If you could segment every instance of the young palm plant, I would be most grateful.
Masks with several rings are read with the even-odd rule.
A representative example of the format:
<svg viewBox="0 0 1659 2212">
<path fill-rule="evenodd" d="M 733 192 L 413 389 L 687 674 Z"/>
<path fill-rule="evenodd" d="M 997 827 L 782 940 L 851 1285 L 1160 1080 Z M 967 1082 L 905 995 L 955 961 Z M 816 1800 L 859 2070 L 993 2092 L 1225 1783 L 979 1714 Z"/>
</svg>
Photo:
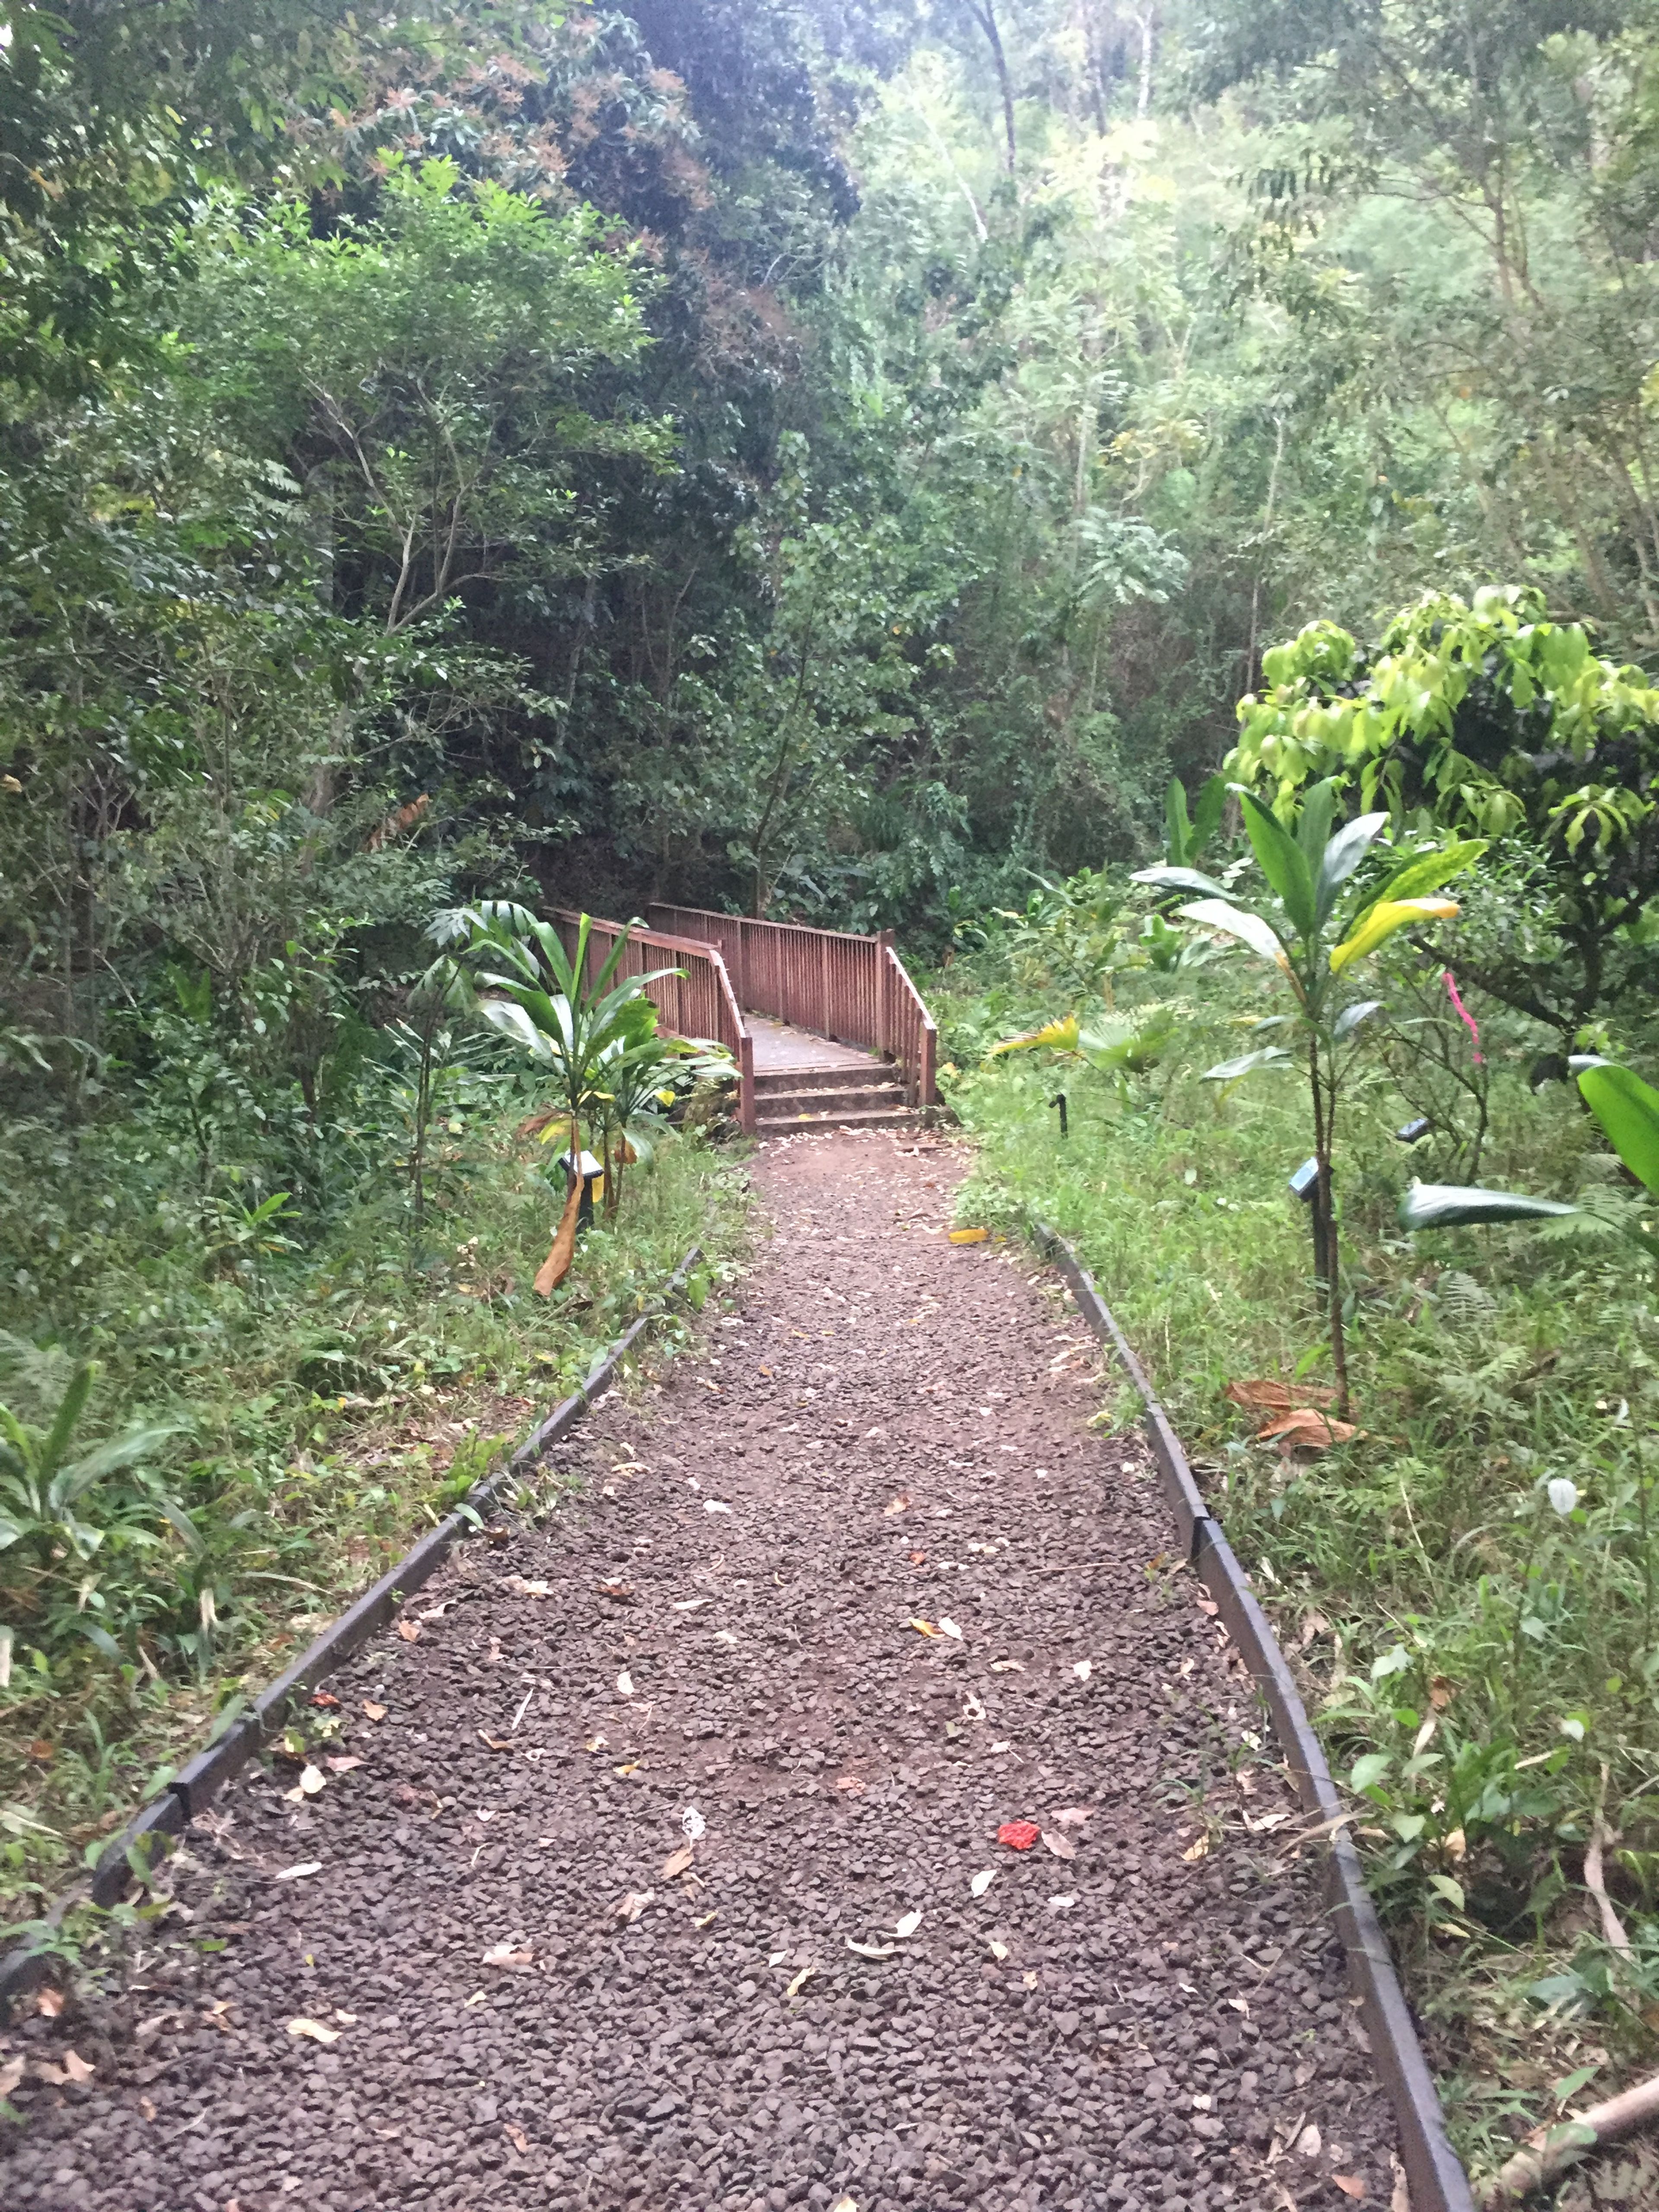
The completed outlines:
<svg viewBox="0 0 1659 2212">
<path fill-rule="evenodd" d="M 487 995 L 479 1002 L 478 1012 L 550 1073 L 557 1093 L 554 1115 L 566 1131 L 570 1179 L 565 1209 L 547 1260 L 535 1279 L 535 1287 L 546 1296 L 568 1271 L 574 1249 L 581 1182 L 578 1169 L 585 1118 L 603 1132 L 607 1116 L 607 1073 L 617 1059 L 654 1037 L 655 1012 L 646 994 L 647 984 L 681 971 L 672 967 L 614 981 L 629 938 L 624 929 L 591 982 L 586 975 L 592 919 L 580 916 L 574 950 L 568 954 L 556 928 L 520 906 L 498 900 L 468 910 L 473 931 L 469 952 Z"/>
<path fill-rule="evenodd" d="M 1464 841 L 1408 858 L 1374 888 L 1349 891 L 1350 881 L 1389 823 L 1383 811 L 1338 822 L 1338 785 L 1333 778 L 1309 788 L 1290 828 L 1250 792 L 1236 786 L 1253 851 L 1273 897 L 1249 903 L 1196 869 L 1164 866 L 1141 872 L 1134 879 L 1163 890 L 1196 890 L 1202 896 L 1180 908 L 1185 920 L 1239 939 L 1283 976 L 1291 993 L 1295 1047 L 1269 1046 L 1206 1071 L 1210 1080 L 1231 1081 L 1268 1066 L 1301 1060 L 1309 1087 L 1316 1181 L 1312 1197 L 1316 1250 L 1322 1255 L 1337 1413 L 1346 1419 L 1351 1406 L 1333 1188 L 1333 1160 L 1340 1105 L 1354 1056 L 1353 1035 L 1382 1004 L 1356 994 L 1351 972 L 1401 927 L 1457 915 L 1456 902 L 1431 895 L 1485 852 L 1485 841 Z"/>
</svg>

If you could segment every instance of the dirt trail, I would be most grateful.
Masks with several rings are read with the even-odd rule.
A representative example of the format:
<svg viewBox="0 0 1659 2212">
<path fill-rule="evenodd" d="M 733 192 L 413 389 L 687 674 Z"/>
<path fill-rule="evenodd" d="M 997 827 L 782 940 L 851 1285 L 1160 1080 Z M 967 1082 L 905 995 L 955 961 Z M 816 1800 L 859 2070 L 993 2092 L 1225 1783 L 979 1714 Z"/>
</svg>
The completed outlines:
<svg viewBox="0 0 1659 2212">
<path fill-rule="evenodd" d="M 411 1607 L 418 1640 L 385 1636 L 329 1686 L 341 1701 L 331 1756 L 361 1761 L 298 1803 L 293 1765 L 249 1772 L 193 1833 L 172 1878 L 176 1904 L 104 2000 L 0 2036 L 0 2057 L 30 2062 L 0 2164 L 7 2212 L 366 2212 L 367 2207 L 755 2212 L 799 2203 L 964 2212 L 1390 2204 L 1391 2130 L 1318 1905 L 1316 1868 L 1286 1855 L 1301 1816 L 1256 1741 L 1257 1713 L 1190 1577 L 1168 1571 L 1169 1523 L 1140 1449 L 1091 1435 L 1092 1348 L 1047 1280 L 1006 1250 L 946 1241 L 957 1153 L 866 1135 L 769 1146 L 757 1171 L 777 1228 L 738 1305 L 659 1388 L 604 1402 L 560 1459 L 575 1487 L 544 1526 L 473 1543 Z M 1000 1824 L 1030 1820 L 1051 1838 L 1021 1854 L 995 1840 Z M 68 2046 L 96 2068 L 91 2082 L 52 2081 Z M 672 1870 L 692 1808 L 706 1826 L 686 1873 Z"/>
</svg>

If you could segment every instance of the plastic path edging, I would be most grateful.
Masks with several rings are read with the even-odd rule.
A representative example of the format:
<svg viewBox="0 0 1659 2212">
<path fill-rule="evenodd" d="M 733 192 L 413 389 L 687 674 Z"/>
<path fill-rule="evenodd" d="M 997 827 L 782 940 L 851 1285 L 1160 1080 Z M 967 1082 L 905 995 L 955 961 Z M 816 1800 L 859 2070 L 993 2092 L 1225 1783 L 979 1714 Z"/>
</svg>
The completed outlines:
<svg viewBox="0 0 1659 2212">
<path fill-rule="evenodd" d="M 501 1469 L 472 1486 L 464 1504 L 419 1538 L 398 1563 L 353 1602 L 254 1701 L 175 1773 L 167 1790 L 137 1814 L 100 1855 L 88 1885 L 77 1886 L 48 1909 L 43 1924 L 56 1928 L 70 1909 L 88 1904 L 107 1910 L 123 1899 L 134 1882 L 142 1885 L 216 1794 L 260 1748 L 286 1726 L 294 1701 L 307 1695 L 394 1617 L 405 1600 L 430 1579 L 454 1545 L 575 1424 L 613 1381 L 621 1364 L 651 1324 L 683 1290 L 702 1251 L 694 1244 L 664 1284 L 655 1309 L 641 1316 L 599 1357 L 577 1391 L 562 1401 L 514 1451 Z M 40 1985 L 52 1972 L 59 1955 L 46 1946 L 24 1945 L 0 1958 L 0 2021 L 15 2000 Z"/>
<path fill-rule="evenodd" d="M 1301 1801 L 1327 1838 L 1327 1893 L 1376 2070 L 1393 2105 L 1413 2212 L 1476 2212 L 1468 2179 L 1447 2136 L 1438 2096 L 1355 1846 L 1345 1830 L 1355 1815 L 1343 1805 L 1279 1645 L 1240 1564 L 1200 1492 L 1180 1444 L 1121 1328 L 1068 1243 L 1040 1221 L 1034 1225 L 1036 1240 L 1069 1287 L 1081 1316 L 1097 1338 L 1114 1351 L 1143 1403 L 1146 1431 L 1181 1537 L 1186 1559 L 1214 1599 L 1219 1618 L 1256 1684 Z"/>
</svg>

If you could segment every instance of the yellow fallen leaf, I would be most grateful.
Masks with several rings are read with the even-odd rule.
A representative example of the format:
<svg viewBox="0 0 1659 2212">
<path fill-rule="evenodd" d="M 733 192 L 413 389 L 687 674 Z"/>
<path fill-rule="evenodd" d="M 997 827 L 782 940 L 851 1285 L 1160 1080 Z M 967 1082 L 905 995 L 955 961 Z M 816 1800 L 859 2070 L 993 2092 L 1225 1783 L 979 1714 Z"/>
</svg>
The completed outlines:
<svg viewBox="0 0 1659 2212">
<path fill-rule="evenodd" d="M 718 1907 L 695 1920 L 691 1923 L 694 1929 L 700 1930 L 709 1926 L 718 1916 Z"/>
<path fill-rule="evenodd" d="M 991 1231 L 984 1226 L 951 1231 L 948 1240 L 954 1244 L 963 1245 L 979 1243 L 988 1239 Z"/>
<path fill-rule="evenodd" d="M 1210 1847 L 1208 1835 L 1200 1835 L 1192 1845 L 1181 1855 L 1184 1863 L 1195 1863 L 1207 1856 Z"/>
<path fill-rule="evenodd" d="M 307 2039 L 325 2045 L 331 2045 L 340 2039 L 340 2031 L 331 2028 L 315 2020 L 305 2017 L 297 2017 L 287 2022 L 287 2031 L 290 2036 L 299 2039 Z"/>
<path fill-rule="evenodd" d="M 362 1711 L 371 1721 L 378 1723 L 386 1717 L 388 1709 L 385 1705 L 370 1700 L 365 1700 L 362 1705 Z"/>
<path fill-rule="evenodd" d="M 785 1991 L 786 1998 L 794 1998 L 807 1981 L 817 1972 L 817 1965 L 810 1965 L 801 1970 L 787 1985 Z"/>
<path fill-rule="evenodd" d="M 396 1632 L 401 1639 L 410 1643 L 419 1640 L 422 1632 L 418 1624 L 405 1617 L 400 1617 L 396 1625 Z"/>
<path fill-rule="evenodd" d="M 1364 2197 L 1366 2193 L 1366 2185 L 1361 2177 L 1334 2173 L 1331 2177 L 1334 2185 L 1347 2196 L 1357 2200 Z"/>
<path fill-rule="evenodd" d="M 918 1632 L 926 1637 L 937 1637 L 940 1632 L 939 1629 L 931 1623 L 920 1618 L 912 1618 L 907 1624 Z"/>
</svg>

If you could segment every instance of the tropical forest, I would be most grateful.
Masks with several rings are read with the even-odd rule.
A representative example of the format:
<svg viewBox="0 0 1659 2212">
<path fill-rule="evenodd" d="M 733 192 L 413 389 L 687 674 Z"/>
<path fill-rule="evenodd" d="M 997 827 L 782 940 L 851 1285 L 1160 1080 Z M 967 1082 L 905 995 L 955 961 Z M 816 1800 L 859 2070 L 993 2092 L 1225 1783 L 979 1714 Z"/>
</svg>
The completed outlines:
<svg viewBox="0 0 1659 2212">
<path fill-rule="evenodd" d="M 1659 2203 L 1659 16 L 1634 0 L 0 0 L 0 2197 L 22 2212 L 554 2206 L 937 2212 Z M 1259 1700 L 1205 1564 L 1222 1533 L 1328 1792 Z M 1376 2013 L 1326 1875 L 1351 1864 L 1399 2001 Z M 305 1659 L 366 1590 L 385 1590 L 367 1658 Z M 1198 1492 L 1191 1545 L 1148 1486 L 1166 1437 Z M 339 2098 L 326 2148 L 271 2149 L 273 2115 Z M 665 1718 L 737 1763 L 671 1774 Z M 220 1746 L 240 1763 L 212 1808 L 192 1762 Z M 441 1535 L 435 1610 L 398 1578 Z"/>
</svg>

